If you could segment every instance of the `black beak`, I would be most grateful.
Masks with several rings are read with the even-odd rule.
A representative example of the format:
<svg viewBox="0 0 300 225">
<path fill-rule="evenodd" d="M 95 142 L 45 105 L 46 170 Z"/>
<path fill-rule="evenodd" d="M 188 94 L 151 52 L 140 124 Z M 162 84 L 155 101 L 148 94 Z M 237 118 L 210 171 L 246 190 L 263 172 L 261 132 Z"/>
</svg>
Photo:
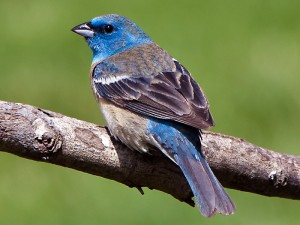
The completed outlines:
<svg viewBox="0 0 300 225">
<path fill-rule="evenodd" d="M 94 36 L 95 34 L 95 33 L 91 27 L 90 28 L 89 23 L 84 23 L 79 25 L 78 25 L 71 29 L 71 31 L 72 31 L 86 38 L 90 38 Z"/>
</svg>

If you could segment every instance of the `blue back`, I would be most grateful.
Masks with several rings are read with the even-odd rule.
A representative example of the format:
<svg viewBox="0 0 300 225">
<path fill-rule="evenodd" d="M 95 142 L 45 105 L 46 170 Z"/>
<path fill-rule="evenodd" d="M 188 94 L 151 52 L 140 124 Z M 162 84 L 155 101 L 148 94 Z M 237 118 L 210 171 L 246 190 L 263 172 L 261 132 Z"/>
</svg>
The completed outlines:
<svg viewBox="0 0 300 225">
<path fill-rule="evenodd" d="M 149 117 L 149 120 L 147 128 L 147 133 L 152 135 L 159 143 L 163 144 L 164 149 L 166 149 L 169 153 L 174 154 L 181 156 L 187 157 L 191 157 L 199 160 L 199 156 L 201 148 L 200 137 L 201 137 L 199 129 L 194 128 L 174 121 L 165 120 Z"/>
</svg>

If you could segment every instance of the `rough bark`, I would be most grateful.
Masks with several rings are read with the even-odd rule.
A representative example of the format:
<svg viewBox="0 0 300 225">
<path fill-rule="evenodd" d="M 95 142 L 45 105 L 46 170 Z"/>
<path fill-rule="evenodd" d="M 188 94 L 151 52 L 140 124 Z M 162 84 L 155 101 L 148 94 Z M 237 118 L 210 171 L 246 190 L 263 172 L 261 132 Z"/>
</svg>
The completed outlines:
<svg viewBox="0 0 300 225">
<path fill-rule="evenodd" d="M 123 145 L 110 137 L 106 128 L 90 123 L 24 104 L 12 103 L 0 101 L 0 151 L 6 152 L 26 158 L 55 164 L 114 180 L 130 187 L 146 187 L 159 190 L 172 195 L 179 200 L 193 205 L 192 193 L 184 177 L 176 165 L 167 158 L 161 154 L 155 155 L 142 154 L 128 149 Z M 213 171 L 225 187 L 270 196 L 274 196 L 300 200 L 300 158 L 298 157 L 279 153 L 256 146 L 242 139 L 221 134 L 205 131 L 203 135 L 204 153 Z"/>
</svg>

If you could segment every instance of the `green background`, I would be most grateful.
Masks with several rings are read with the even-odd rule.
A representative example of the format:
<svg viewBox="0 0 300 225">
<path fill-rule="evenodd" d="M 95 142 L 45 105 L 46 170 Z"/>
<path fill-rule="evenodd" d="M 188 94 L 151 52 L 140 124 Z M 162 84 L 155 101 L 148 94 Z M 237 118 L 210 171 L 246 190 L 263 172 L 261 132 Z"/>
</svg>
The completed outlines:
<svg viewBox="0 0 300 225">
<path fill-rule="evenodd" d="M 300 111 L 300 1 L 258 0 L 167 1 L 157 0 L 142 1 L 138 0 L 121 1 L 35 0 L 27 1 L 1 0 L 0 5 L 0 85 L 0 100 L 26 103 L 99 124 L 103 122 L 89 86 L 89 69 L 91 61 L 91 53 L 84 40 L 70 31 L 72 27 L 101 14 L 116 13 L 129 17 L 141 27 L 162 47 L 189 69 L 195 78 L 201 85 L 209 99 L 216 126 L 212 130 L 244 138 L 258 145 L 281 152 L 299 155 Z M 145 189 L 145 195 L 141 196 L 138 191 L 108 180 L 65 168 L 26 160 L 4 153 L 0 153 L 0 225 L 28 224 L 32 225 L 49 224 L 106 224 L 144 224 L 173 224 L 251 224 L 260 225 L 299 224 L 300 216 L 300 202 L 292 200 L 273 198 L 232 190 L 227 190 L 237 206 L 236 214 L 228 217 L 218 215 L 211 219 L 203 218 L 196 209 L 184 204 L 161 192 Z"/>
</svg>

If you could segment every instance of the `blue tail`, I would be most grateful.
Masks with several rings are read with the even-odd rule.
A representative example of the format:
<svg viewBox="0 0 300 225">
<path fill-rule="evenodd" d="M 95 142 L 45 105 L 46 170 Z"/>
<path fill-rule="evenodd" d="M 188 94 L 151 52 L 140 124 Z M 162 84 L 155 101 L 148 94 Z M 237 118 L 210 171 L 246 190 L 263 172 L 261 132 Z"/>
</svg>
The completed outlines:
<svg viewBox="0 0 300 225">
<path fill-rule="evenodd" d="M 160 120 L 161 119 L 152 119 L 148 124 L 148 128 L 147 132 L 152 139 L 155 146 L 157 147 L 165 154 L 178 164 L 186 178 L 192 190 L 197 205 L 203 215 L 209 217 L 217 213 L 229 215 L 235 212 L 235 206 L 213 173 L 201 152 L 200 134 L 199 130 L 176 122 Z"/>
<path fill-rule="evenodd" d="M 209 217 L 217 213 L 228 215 L 232 214 L 235 210 L 235 206 L 219 182 L 212 172 L 205 159 L 201 155 L 199 159 L 195 159 L 188 157 L 183 157 L 175 154 L 174 156 L 175 160 L 183 172 L 194 194 L 195 200 L 200 210 L 203 215 Z"/>
</svg>

